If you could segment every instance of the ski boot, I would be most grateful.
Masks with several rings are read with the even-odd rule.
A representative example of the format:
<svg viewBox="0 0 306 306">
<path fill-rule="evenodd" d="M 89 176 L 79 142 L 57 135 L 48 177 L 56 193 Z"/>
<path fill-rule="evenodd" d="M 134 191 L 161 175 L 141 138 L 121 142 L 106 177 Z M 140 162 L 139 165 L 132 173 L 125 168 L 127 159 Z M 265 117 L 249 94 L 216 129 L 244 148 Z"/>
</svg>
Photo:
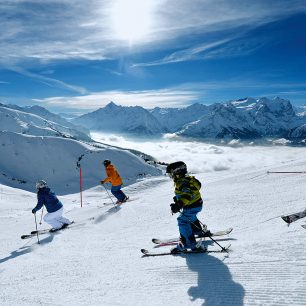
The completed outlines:
<svg viewBox="0 0 306 306">
<path fill-rule="evenodd" d="M 70 224 L 66 223 L 64 223 L 61 228 L 62 229 L 64 229 L 70 225 L 71 223 Z"/>
<path fill-rule="evenodd" d="M 203 246 L 204 245 L 198 245 L 200 246 L 196 246 L 196 247 L 192 249 L 191 248 L 192 252 L 199 253 L 203 253 L 207 252 L 207 247 Z"/>
<path fill-rule="evenodd" d="M 196 220 L 196 221 L 192 223 L 193 234 L 197 236 L 199 238 L 209 237 L 213 235 L 212 234 L 207 228 L 207 225 L 203 225 L 203 227 L 199 221 L 200 220 Z"/>
<path fill-rule="evenodd" d="M 170 250 L 171 254 L 175 254 L 184 253 L 186 250 L 187 252 L 187 249 L 183 244 L 182 242 L 179 242 L 176 247 L 175 247 Z"/>
<path fill-rule="evenodd" d="M 117 204 L 121 204 L 126 202 L 129 198 L 127 195 L 122 201 L 119 201 L 119 200 L 115 203 Z"/>
<path fill-rule="evenodd" d="M 62 229 L 62 227 L 58 228 L 53 228 L 48 231 L 51 233 L 53 233 L 58 231 Z"/>
</svg>

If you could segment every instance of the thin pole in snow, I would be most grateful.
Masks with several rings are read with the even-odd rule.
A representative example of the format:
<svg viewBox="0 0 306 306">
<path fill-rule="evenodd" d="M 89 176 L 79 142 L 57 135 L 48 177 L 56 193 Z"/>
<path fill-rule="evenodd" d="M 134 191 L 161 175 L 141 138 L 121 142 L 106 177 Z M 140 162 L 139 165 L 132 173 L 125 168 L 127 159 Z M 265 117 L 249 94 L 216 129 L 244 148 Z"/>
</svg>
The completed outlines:
<svg viewBox="0 0 306 306">
<path fill-rule="evenodd" d="M 304 173 L 305 175 L 306 171 L 267 171 L 268 174 L 302 174 Z"/>
<path fill-rule="evenodd" d="M 37 224 L 36 213 L 34 215 L 35 219 L 36 231 L 38 243 L 39 245 L 40 243 L 39 237 Z"/>
<path fill-rule="evenodd" d="M 80 165 L 80 194 L 81 208 L 82 206 L 82 168 Z"/>
<path fill-rule="evenodd" d="M 44 206 L 43 206 L 40 220 L 39 224 L 42 225 L 42 221 L 44 209 Z"/>
<path fill-rule="evenodd" d="M 107 189 L 103 183 L 103 186 L 105 189 L 110 199 L 115 207 L 118 208 L 118 207 L 114 202 Z"/>
</svg>

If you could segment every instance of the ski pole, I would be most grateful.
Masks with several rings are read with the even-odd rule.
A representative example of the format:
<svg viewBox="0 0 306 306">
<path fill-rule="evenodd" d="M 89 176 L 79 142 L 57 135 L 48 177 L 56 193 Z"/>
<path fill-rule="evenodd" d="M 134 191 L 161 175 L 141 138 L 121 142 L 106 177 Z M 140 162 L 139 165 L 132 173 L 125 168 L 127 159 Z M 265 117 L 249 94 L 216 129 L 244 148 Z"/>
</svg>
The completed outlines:
<svg viewBox="0 0 306 306">
<path fill-rule="evenodd" d="M 38 243 L 39 245 L 40 243 L 38 231 L 37 222 L 36 217 L 36 213 L 34 214 L 35 220 L 36 230 Z"/>
<path fill-rule="evenodd" d="M 214 239 L 210 236 L 207 236 L 222 249 L 222 251 L 228 252 L 228 250 L 222 246 Z M 181 214 L 186 217 L 186 218 L 190 224 L 194 223 L 181 211 L 180 212 Z M 195 226 L 204 234 L 205 234 L 204 230 L 201 228 L 199 228 L 196 224 Z M 203 226 L 205 225 L 199 220 L 199 223 Z"/>
<path fill-rule="evenodd" d="M 44 206 L 43 206 L 40 220 L 39 224 L 42 225 L 42 220 L 43 216 Z"/>
<path fill-rule="evenodd" d="M 228 252 L 228 250 L 220 245 L 215 239 L 210 236 L 207 236 L 215 243 L 224 251 Z M 203 226 L 205 225 L 199 220 L 199 223 Z M 205 231 L 204 233 L 203 229 L 200 230 L 205 234 Z"/>
<path fill-rule="evenodd" d="M 103 185 L 106 191 L 114 206 L 117 207 L 110 195 L 107 189 L 103 183 Z"/>
<path fill-rule="evenodd" d="M 82 198 L 83 200 L 82 195 L 82 168 L 80 165 L 80 195 L 81 207 L 82 209 L 82 202 L 83 204 Z"/>
</svg>

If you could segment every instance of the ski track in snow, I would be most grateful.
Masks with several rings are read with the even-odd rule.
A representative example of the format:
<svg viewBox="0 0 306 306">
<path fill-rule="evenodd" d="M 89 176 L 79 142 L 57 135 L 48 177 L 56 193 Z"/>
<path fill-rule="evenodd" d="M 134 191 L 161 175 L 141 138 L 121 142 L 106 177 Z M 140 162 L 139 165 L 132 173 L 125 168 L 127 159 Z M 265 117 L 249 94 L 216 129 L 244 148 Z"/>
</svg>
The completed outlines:
<svg viewBox="0 0 306 306">
<path fill-rule="evenodd" d="M 233 232 L 227 237 L 233 238 L 229 254 L 222 253 L 181 255 L 150 258 L 142 258 L 140 248 L 153 249 L 152 237 L 172 237 L 177 235 L 176 215 L 172 216 L 169 208 L 173 195 L 173 183 L 165 177 L 145 179 L 123 189 L 134 200 L 117 207 L 97 207 L 110 199 L 103 188 L 94 188 L 84 192 L 84 208 L 80 208 L 79 194 L 74 194 L 60 197 L 65 206 L 66 216 L 77 222 L 65 231 L 40 236 L 41 245 L 37 245 L 37 237 L 22 241 L 19 236 L 34 230 L 34 220 L 30 211 L 36 202 L 36 194 L 1 186 L 2 194 L 0 198 L 1 225 L 0 276 L 0 306 L 23 305 L 202 305 L 208 306 L 277 305 L 306 305 L 306 258 L 305 254 L 306 232 L 300 225 L 305 223 L 305 219 L 295 222 L 289 228 L 278 216 L 283 214 L 295 212 L 305 209 L 306 197 L 305 183 L 306 175 L 275 176 L 259 171 L 210 180 L 206 174 L 197 175 L 203 184 L 202 191 L 204 207 L 199 217 L 212 231 L 234 226 Z M 209 240 L 205 240 L 210 249 L 219 249 Z M 294 169 L 295 164 L 283 166 L 283 170 Z M 298 165 L 306 168 L 306 160 Z M 154 250 L 168 250 L 170 246 Z M 48 228 L 45 223 L 40 228 Z M 228 244 L 221 241 L 222 246 Z"/>
</svg>

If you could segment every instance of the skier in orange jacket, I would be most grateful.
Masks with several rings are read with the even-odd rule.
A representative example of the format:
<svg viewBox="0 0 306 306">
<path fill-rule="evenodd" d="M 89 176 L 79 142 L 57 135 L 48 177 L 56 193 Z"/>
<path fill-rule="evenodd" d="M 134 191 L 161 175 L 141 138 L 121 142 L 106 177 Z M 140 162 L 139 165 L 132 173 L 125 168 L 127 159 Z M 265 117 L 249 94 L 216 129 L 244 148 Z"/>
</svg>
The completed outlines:
<svg viewBox="0 0 306 306">
<path fill-rule="evenodd" d="M 111 191 L 113 195 L 117 198 L 117 202 L 115 203 L 120 204 L 125 202 L 129 199 L 128 198 L 123 192 L 121 189 L 122 185 L 123 184 L 122 179 L 114 166 L 115 165 L 112 165 L 110 160 L 104 160 L 103 164 L 104 164 L 106 172 L 107 177 L 103 180 L 102 179 L 101 184 L 104 184 L 108 182 L 112 184 Z"/>
</svg>

